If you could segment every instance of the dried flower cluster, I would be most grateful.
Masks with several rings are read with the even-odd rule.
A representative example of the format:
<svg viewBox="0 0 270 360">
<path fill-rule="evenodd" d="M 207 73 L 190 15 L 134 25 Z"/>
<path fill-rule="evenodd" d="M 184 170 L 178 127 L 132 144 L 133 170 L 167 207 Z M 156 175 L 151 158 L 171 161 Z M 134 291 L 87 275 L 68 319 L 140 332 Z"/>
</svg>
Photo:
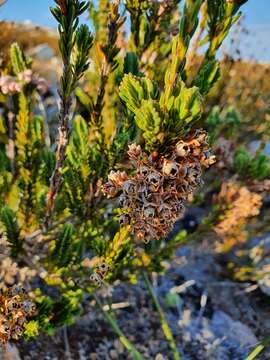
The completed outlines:
<svg viewBox="0 0 270 360">
<path fill-rule="evenodd" d="M 29 317 L 31 317 L 35 312 L 35 305 L 27 297 L 24 290 L 18 286 L 13 286 L 13 287 L 4 292 L 0 296 L 0 343 L 6 344 L 11 338 L 16 340 L 21 337 L 23 333 L 24 325 Z"/>
<path fill-rule="evenodd" d="M 31 84 L 36 87 L 39 92 L 44 93 L 48 90 L 48 85 L 45 79 L 43 78 L 34 76 L 32 70 L 29 69 L 19 73 L 17 77 L 15 77 L 8 75 L 2 75 L 0 78 L 0 88 L 2 93 L 6 95 L 9 94 L 19 93 L 22 89 L 22 87 L 26 84 Z"/>
<path fill-rule="evenodd" d="M 238 185 L 238 184 L 231 182 L 223 183 L 221 190 L 217 198 L 217 202 L 224 208 L 222 220 L 214 227 L 215 232 L 222 238 L 225 243 L 225 248 L 228 250 L 238 242 L 242 242 L 246 240 L 246 233 L 244 229 L 248 219 L 259 214 L 262 203 L 262 196 L 256 193 L 250 191 L 247 187 Z M 224 250 L 224 245 L 220 248 Z"/>
<path fill-rule="evenodd" d="M 152 239 L 159 239 L 168 235 L 171 231 L 175 223 L 183 213 L 184 207 L 184 203 L 188 198 L 201 183 L 201 179 L 202 167 L 207 167 L 214 162 L 214 157 L 210 156 L 206 132 L 198 129 L 191 137 L 185 140 L 181 140 L 177 143 L 172 152 L 170 158 L 166 158 L 155 152 L 148 156 L 142 152 L 141 147 L 134 144 L 130 145 L 128 153 L 134 171 L 130 177 L 124 172 L 111 172 L 108 178 L 109 180 L 103 187 L 104 193 L 111 197 L 115 197 L 120 191 L 122 192 L 119 198 L 119 206 L 123 210 L 120 219 L 120 224 L 125 225 L 130 224 L 133 233 L 138 240 L 142 240 L 147 243 Z"/>
<path fill-rule="evenodd" d="M 93 273 L 90 277 L 90 281 L 92 281 L 95 285 L 100 286 L 102 285 L 103 281 L 106 276 L 108 271 L 109 271 L 109 266 L 106 262 L 102 262 L 102 263 L 98 265 L 95 269 Z"/>
</svg>

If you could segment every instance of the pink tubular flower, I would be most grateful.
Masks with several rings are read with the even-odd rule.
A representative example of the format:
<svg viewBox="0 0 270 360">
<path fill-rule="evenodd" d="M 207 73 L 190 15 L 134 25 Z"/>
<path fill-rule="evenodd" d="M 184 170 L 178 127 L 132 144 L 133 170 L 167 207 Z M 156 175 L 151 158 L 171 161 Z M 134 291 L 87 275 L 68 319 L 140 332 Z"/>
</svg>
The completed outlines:
<svg viewBox="0 0 270 360">
<path fill-rule="evenodd" d="M 18 79 L 23 82 L 26 83 L 30 83 L 32 80 L 32 74 L 33 76 L 32 70 L 28 69 L 18 74 Z"/>
<path fill-rule="evenodd" d="M 24 85 L 29 84 L 31 84 L 36 87 L 37 91 L 43 94 L 47 92 L 49 87 L 46 80 L 44 78 L 38 77 L 34 77 L 33 73 L 31 69 L 27 69 L 18 74 L 17 79 L 16 78 L 9 75 L 4 76 L 0 76 L 0 89 L 2 93 L 6 95 L 9 94 L 19 93 Z"/>
<path fill-rule="evenodd" d="M 16 81 L 14 77 L 8 75 L 6 76 L 1 76 L 0 79 L 0 87 L 3 94 L 10 94 L 17 93 L 21 91 L 21 85 L 18 83 Z"/>
</svg>

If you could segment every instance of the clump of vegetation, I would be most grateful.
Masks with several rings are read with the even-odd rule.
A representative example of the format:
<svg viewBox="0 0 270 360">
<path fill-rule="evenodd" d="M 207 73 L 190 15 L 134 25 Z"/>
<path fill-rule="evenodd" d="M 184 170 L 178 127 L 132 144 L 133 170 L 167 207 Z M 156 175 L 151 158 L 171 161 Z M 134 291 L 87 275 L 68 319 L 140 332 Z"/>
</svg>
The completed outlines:
<svg viewBox="0 0 270 360">
<path fill-rule="evenodd" d="M 0 80 L 0 226 L 3 259 L 9 259 L 14 269 L 12 280 L 0 279 L 3 289 L 15 282 L 22 282 L 37 309 L 23 331 L 26 336 L 35 336 L 42 331 L 52 334 L 58 327 L 71 324 L 83 310 L 84 300 L 92 297 L 127 349 L 138 359 L 142 357 L 121 331 L 114 316 L 104 311 L 97 291 L 100 286 L 114 285 L 115 280 L 134 282 L 142 275 L 161 320 L 163 330 L 175 359 L 181 358 L 161 308 L 148 277 L 148 273 L 163 271 L 164 260 L 170 260 L 175 249 L 184 242 L 211 232 L 220 237 L 218 251 L 228 251 L 236 246 L 241 232 L 242 244 L 246 239 L 245 228 L 250 218 L 258 215 L 262 204 L 263 194 L 269 190 L 270 165 L 269 158 L 264 154 L 265 134 L 261 133 L 259 148 L 253 153 L 241 139 L 242 129 L 250 134 L 254 129 L 254 120 L 247 126 L 235 109 L 210 108 L 214 89 L 221 75 L 219 62 L 216 58 L 217 51 L 240 15 L 239 9 L 246 0 L 200 0 L 138 1 L 115 2 L 101 0 L 97 3 L 78 0 L 55 0 L 56 5 L 51 11 L 58 24 L 59 38 L 59 50 L 64 64 L 58 92 L 60 101 L 57 118 L 48 120 L 45 101 L 53 95 L 47 83 L 32 70 L 32 61 L 16 43 L 10 47 L 8 64 L 2 64 Z M 184 215 L 184 205 L 203 202 L 210 212 L 192 236 L 184 231 L 171 235 L 176 221 Z M 88 10 L 94 29 L 93 35 L 85 24 L 79 26 L 79 17 Z M 207 45 L 203 55 L 199 57 L 195 53 L 203 45 Z M 195 193 L 203 184 L 204 176 L 208 185 L 199 193 Z M 216 154 L 216 165 L 203 176 L 203 169 L 208 169 L 215 161 Z M 22 276 L 21 269 L 26 269 L 28 275 Z"/>
</svg>

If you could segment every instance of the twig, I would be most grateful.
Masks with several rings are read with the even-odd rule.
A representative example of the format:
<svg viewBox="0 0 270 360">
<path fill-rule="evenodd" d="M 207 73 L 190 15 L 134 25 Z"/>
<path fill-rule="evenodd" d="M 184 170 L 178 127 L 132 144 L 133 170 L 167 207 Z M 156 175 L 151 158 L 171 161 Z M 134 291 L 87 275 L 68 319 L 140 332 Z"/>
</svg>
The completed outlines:
<svg viewBox="0 0 270 360">
<path fill-rule="evenodd" d="M 115 310 L 130 307 L 130 303 L 128 302 L 121 302 L 119 303 L 113 303 L 109 306 L 110 305 L 104 305 L 103 307 L 104 311 L 109 311 L 111 309 Z"/>
<path fill-rule="evenodd" d="M 66 102 L 62 99 L 61 103 L 61 107 L 59 115 L 59 122 L 60 122 L 58 143 L 56 157 L 56 163 L 54 171 L 50 180 L 50 186 L 47 195 L 47 202 L 45 222 L 44 221 L 45 228 L 48 228 L 49 222 L 53 208 L 54 200 L 58 192 L 61 181 L 61 171 L 64 164 L 65 159 L 66 151 L 68 144 L 70 135 L 69 120 L 69 113 L 71 108 L 72 100 L 71 95 Z"/>
<path fill-rule="evenodd" d="M 72 360 L 72 358 L 70 350 L 69 340 L 68 339 L 67 328 L 65 325 L 63 328 L 63 333 L 65 348 L 65 355 L 67 360 Z"/>
</svg>

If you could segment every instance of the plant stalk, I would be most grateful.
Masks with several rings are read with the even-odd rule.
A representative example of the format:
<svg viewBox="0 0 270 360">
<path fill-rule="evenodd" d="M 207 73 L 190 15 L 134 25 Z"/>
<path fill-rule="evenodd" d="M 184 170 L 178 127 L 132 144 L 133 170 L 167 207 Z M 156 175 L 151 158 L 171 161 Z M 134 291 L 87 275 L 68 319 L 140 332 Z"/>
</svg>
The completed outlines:
<svg viewBox="0 0 270 360">
<path fill-rule="evenodd" d="M 167 340 L 172 351 L 174 360 L 181 360 L 181 357 L 178 351 L 177 346 L 174 339 L 171 331 L 166 319 L 166 317 L 159 302 L 158 298 L 156 295 L 152 285 L 146 272 L 144 270 L 142 273 L 144 281 L 153 303 L 158 313 L 160 320 L 163 332 Z"/>
<path fill-rule="evenodd" d="M 107 322 L 109 323 L 113 330 L 119 337 L 119 339 L 125 348 L 131 353 L 135 360 L 144 360 L 144 358 L 138 351 L 135 347 L 126 337 L 120 328 L 116 320 L 108 312 L 103 309 L 103 306 L 101 302 L 96 294 L 93 294 L 94 297 L 98 306 Z"/>
<path fill-rule="evenodd" d="M 248 356 L 245 360 L 254 360 L 265 348 L 270 342 L 270 335 L 268 336 L 258 344 L 255 348 Z"/>
</svg>

